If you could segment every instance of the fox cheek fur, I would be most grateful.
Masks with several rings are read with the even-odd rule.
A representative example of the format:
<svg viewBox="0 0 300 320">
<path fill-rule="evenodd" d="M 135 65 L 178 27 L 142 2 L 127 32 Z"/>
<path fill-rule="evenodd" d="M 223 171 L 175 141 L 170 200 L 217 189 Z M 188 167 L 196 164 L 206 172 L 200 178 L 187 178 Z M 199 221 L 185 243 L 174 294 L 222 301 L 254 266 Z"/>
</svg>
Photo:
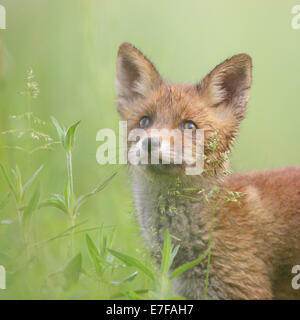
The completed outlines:
<svg viewBox="0 0 300 320">
<path fill-rule="evenodd" d="M 291 266 L 300 263 L 300 167 L 289 168 L 273 171 L 261 171 L 242 174 L 227 174 L 229 166 L 227 155 L 231 148 L 240 124 L 246 113 L 252 79 L 252 59 L 246 54 L 236 55 L 220 64 L 201 81 L 194 85 L 180 84 L 169 84 L 164 81 L 153 65 L 140 51 L 130 44 L 125 43 L 120 46 L 117 58 L 116 88 L 117 92 L 117 107 L 122 119 L 127 121 L 129 131 L 137 128 L 141 119 L 146 116 L 151 119 L 151 128 L 164 129 L 178 129 L 182 121 L 191 120 L 199 129 L 204 129 L 205 161 L 203 174 L 199 176 L 186 176 L 183 170 L 174 168 L 164 168 L 158 172 L 138 165 L 130 166 L 131 179 L 138 219 L 155 257 L 162 245 L 164 229 L 168 228 L 175 242 L 181 245 L 174 263 L 175 267 L 198 258 L 208 248 L 211 229 L 213 232 L 210 271 L 207 292 L 207 297 L 213 299 L 251 299 L 300 298 L 300 292 L 291 288 Z M 183 274 L 174 284 L 177 293 L 191 299 L 200 299 L 204 297 L 207 259 Z M 188 189 L 205 190 L 197 193 L 198 201 L 176 196 Z M 206 202 L 206 195 L 217 186 L 218 192 L 211 201 Z M 212 137 L 216 143 L 215 148 L 211 148 Z M 212 220 L 212 200 L 214 209 L 214 220 Z"/>
</svg>

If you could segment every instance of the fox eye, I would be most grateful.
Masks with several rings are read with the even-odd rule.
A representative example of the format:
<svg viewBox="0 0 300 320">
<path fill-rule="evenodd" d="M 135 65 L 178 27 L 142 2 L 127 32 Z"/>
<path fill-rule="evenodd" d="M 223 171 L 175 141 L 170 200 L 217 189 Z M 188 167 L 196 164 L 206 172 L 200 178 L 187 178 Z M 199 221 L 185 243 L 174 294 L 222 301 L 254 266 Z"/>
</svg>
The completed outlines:
<svg viewBox="0 0 300 320">
<path fill-rule="evenodd" d="M 185 121 L 184 121 L 181 126 L 183 130 L 188 129 L 188 130 L 192 130 L 193 133 L 196 132 L 197 126 L 193 121 L 189 120 Z"/>
<path fill-rule="evenodd" d="M 141 118 L 139 122 L 139 128 L 143 128 L 141 129 L 149 127 L 150 123 L 150 121 L 149 117 L 145 116 Z"/>
</svg>

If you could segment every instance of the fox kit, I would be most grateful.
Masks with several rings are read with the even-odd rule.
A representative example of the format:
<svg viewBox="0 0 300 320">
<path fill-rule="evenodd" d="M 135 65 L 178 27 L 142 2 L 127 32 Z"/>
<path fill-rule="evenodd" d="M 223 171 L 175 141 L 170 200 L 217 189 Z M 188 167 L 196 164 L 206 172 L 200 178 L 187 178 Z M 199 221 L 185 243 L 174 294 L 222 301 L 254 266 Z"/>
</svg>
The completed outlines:
<svg viewBox="0 0 300 320">
<path fill-rule="evenodd" d="M 206 297 L 212 299 L 300 299 L 300 290 L 293 289 L 292 284 L 293 275 L 291 271 L 294 265 L 300 265 L 300 167 L 292 167 L 271 171 L 260 171 L 241 174 L 230 174 L 228 155 L 242 120 L 245 115 L 252 79 L 252 59 L 246 54 L 236 55 L 220 64 L 197 84 L 171 84 L 164 82 L 152 63 L 137 49 L 129 43 L 123 43 L 118 50 L 116 81 L 118 110 L 123 120 L 127 121 L 128 131 L 139 128 L 147 132 L 148 136 L 129 143 L 130 150 L 148 149 L 151 153 L 154 149 L 159 151 L 168 135 L 161 134 L 159 138 L 151 133 L 152 129 L 189 130 L 193 136 L 197 129 L 203 129 L 204 167 L 201 175 L 187 175 L 185 170 L 188 165 L 185 157 L 180 165 L 174 162 L 174 157 L 183 150 L 171 142 L 170 147 L 171 163 L 166 165 L 162 162 L 164 155 L 159 154 L 159 163 L 130 165 L 132 185 L 139 221 L 155 257 L 162 246 L 164 230 L 168 229 L 174 243 L 179 244 L 180 248 L 174 262 L 174 268 L 200 257 L 210 247 L 210 253 L 197 265 L 184 273 L 175 280 L 174 287 L 176 293 L 190 299 L 203 299 L 206 291 Z M 193 138 L 191 147 L 195 156 L 195 139 Z M 206 285 L 206 276 L 209 263 L 209 277 Z"/>
</svg>

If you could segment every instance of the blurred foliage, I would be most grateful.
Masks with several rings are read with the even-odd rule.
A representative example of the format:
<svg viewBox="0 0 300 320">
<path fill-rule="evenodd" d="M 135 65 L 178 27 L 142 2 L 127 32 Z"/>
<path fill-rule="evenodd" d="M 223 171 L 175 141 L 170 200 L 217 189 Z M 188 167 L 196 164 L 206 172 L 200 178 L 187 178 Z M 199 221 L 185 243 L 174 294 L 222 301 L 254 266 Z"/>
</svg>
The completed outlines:
<svg viewBox="0 0 300 320">
<path fill-rule="evenodd" d="M 298 164 L 300 159 L 298 144 L 300 135 L 299 116 L 300 32 L 291 28 L 291 8 L 297 3 L 293 0 L 280 1 L 236 0 L 189 1 L 93 0 L 86 1 L 80 0 L 5 0 L 0 3 L 5 6 L 7 14 L 7 30 L 0 30 L 0 133 L 12 130 L 16 133 L 26 131 L 30 135 L 0 134 L 0 162 L 11 179 L 29 181 L 39 167 L 44 166 L 19 209 L 24 213 L 27 206 L 33 206 L 35 211 L 31 218 L 33 227 L 26 231 L 31 242 L 28 255 L 38 258 L 33 261 L 27 259 L 20 244 L 20 225 L 16 220 L 16 207 L 4 176 L 0 176 L 0 238 L 0 264 L 5 265 L 8 271 L 7 290 L 0 291 L 0 299 L 23 298 L 107 299 L 121 291 L 130 292 L 132 299 L 149 287 L 149 277 L 132 267 L 126 267 L 103 249 L 105 233 L 111 249 L 129 253 L 151 269 L 149 253 L 144 247 L 133 213 L 134 209 L 125 165 L 119 167 L 118 175 L 105 188 L 87 202 L 71 230 L 65 215 L 50 207 L 36 208 L 37 198 L 45 199 L 64 190 L 66 182 L 66 165 L 64 149 L 56 145 L 56 131 L 50 119 L 52 115 L 62 123 L 69 124 L 81 121 L 73 153 L 74 195 L 85 194 L 115 170 L 115 166 L 100 167 L 96 161 L 96 132 L 103 127 L 118 129 L 118 117 L 115 106 L 114 78 L 116 53 L 121 42 L 129 41 L 142 50 L 155 64 L 164 77 L 173 81 L 197 82 L 218 63 L 236 53 L 247 52 L 252 56 L 254 65 L 253 87 L 247 116 L 241 127 L 241 131 L 233 152 L 233 170 L 238 171 Z M 95 280 L 90 275 L 98 258 L 104 261 L 102 269 L 95 269 L 95 274 L 109 273 L 106 279 L 119 285 L 107 284 Z M 68 245 L 71 232 L 74 236 L 74 256 L 70 256 Z M 114 230 L 114 241 L 108 240 Z M 25 148 L 28 152 L 14 147 Z"/>
</svg>

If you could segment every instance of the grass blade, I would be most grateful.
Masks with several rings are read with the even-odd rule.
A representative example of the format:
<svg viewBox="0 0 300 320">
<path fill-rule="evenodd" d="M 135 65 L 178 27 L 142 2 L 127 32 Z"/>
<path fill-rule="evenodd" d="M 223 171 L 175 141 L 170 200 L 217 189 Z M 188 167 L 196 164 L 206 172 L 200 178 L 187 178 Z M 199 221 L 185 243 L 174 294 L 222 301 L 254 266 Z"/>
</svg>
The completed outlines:
<svg viewBox="0 0 300 320">
<path fill-rule="evenodd" d="M 7 172 L 2 164 L 0 164 L 0 168 L 5 179 L 9 187 L 13 193 L 16 198 L 17 196 L 17 194 L 14 186 L 8 174 L 7 173 Z"/>
<path fill-rule="evenodd" d="M 24 211 L 23 218 L 23 225 L 25 225 L 33 213 L 38 207 L 38 205 L 40 197 L 40 186 L 38 186 L 36 190 L 30 200 Z"/>
<path fill-rule="evenodd" d="M 205 250 L 207 251 L 203 254 L 197 259 L 183 265 L 175 269 L 172 273 L 169 278 L 171 280 L 178 276 L 184 272 L 188 270 L 198 264 L 203 260 L 205 259 L 209 252 L 209 250 Z"/>
<path fill-rule="evenodd" d="M 18 166 L 16 166 L 16 170 L 13 170 L 14 176 L 15 174 L 15 178 L 16 184 L 15 184 L 17 195 L 18 195 L 18 199 L 19 201 L 23 199 L 24 193 L 22 181 L 22 178 L 20 170 Z"/>
<path fill-rule="evenodd" d="M 102 271 L 100 258 L 98 249 L 96 247 L 94 243 L 88 234 L 86 234 L 86 242 L 87 246 L 91 259 L 93 262 L 95 268 L 98 275 L 101 275 Z"/>
<path fill-rule="evenodd" d="M 125 282 L 133 281 L 138 274 L 138 271 L 135 271 L 135 272 L 131 274 L 125 278 L 119 281 L 113 281 L 111 282 L 112 284 L 117 286 L 123 284 Z"/>
<path fill-rule="evenodd" d="M 161 271 L 163 275 L 167 275 L 169 270 L 170 264 L 171 255 L 172 251 L 171 244 L 170 235 L 168 229 L 165 230 L 164 239 L 164 245 L 162 253 L 162 260 Z"/>
<path fill-rule="evenodd" d="M 24 185 L 23 187 L 24 193 L 26 190 L 35 179 L 39 173 L 43 168 L 45 166 L 41 165 L 32 176 Z"/>
<path fill-rule="evenodd" d="M 64 138 L 65 132 L 64 128 L 62 128 L 56 119 L 52 116 L 51 115 L 51 120 L 57 131 L 59 139 L 62 144 L 64 144 Z"/>
<path fill-rule="evenodd" d="M 75 204 L 75 212 L 77 212 L 82 205 L 91 197 L 95 195 L 97 193 L 103 190 L 115 176 L 118 173 L 116 172 L 114 173 L 106 179 L 105 180 L 105 181 L 100 184 L 92 191 L 83 195 L 78 198 Z"/>
<path fill-rule="evenodd" d="M 59 234 L 48 239 L 43 240 L 39 242 L 37 242 L 31 245 L 32 246 L 40 246 L 48 243 L 57 239 L 58 239 L 69 236 L 70 235 L 70 231 L 75 229 L 84 224 L 88 221 L 86 220 L 84 221 L 79 223 L 71 227 L 70 227 L 63 231 L 59 233 Z M 88 229 L 81 230 L 77 233 L 87 232 L 89 231 L 93 231 L 94 228 L 90 228 Z M 76 234 L 75 232 L 74 234 Z"/>
<path fill-rule="evenodd" d="M 135 258 L 132 257 L 123 253 L 110 249 L 107 250 L 114 256 L 123 262 L 128 266 L 133 266 L 137 268 L 150 278 L 153 280 L 155 279 L 153 272 L 142 263 Z"/>
<path fill-rule="evenodd" d="M 178 244 L 174 249 L 171 254 L 170 260 L 170 264 L 169 268 L 171 267 L 175 257 L 177 254 L 180 247 Z"/>
</svg>

